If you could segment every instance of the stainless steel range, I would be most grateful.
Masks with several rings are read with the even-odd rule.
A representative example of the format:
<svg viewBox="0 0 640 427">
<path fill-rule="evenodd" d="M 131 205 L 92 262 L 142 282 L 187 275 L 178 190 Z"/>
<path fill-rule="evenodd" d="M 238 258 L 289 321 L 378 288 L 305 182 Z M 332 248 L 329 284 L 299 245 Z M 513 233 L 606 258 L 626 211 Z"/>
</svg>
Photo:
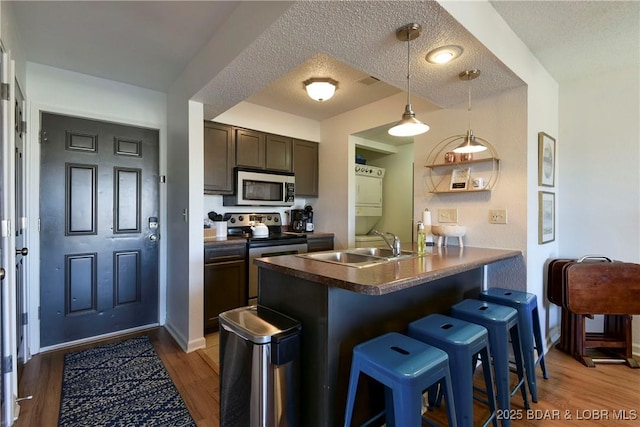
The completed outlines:
<svg viewBox="0 0 640 427">
<path fill-rule="evenodd" d="M 283 231 L 282 221 L 280 213 L 231 213 L 224 215 L 227 220 L 227 232 L 229 236 L 247 237 L 248 250 L 248 305 L 257 304 L 258 290 L 258 269 L 254 262 L 255 258 L 304 253 L 307 253 L 307 239 L 305 234 Z M 268 229 L 268 234 L 255 233 L 260 236 L 253 236 L 256 230 L 263 230 L 262 226 L 257 227 L 256 224 L 264 224 Z"/>
</svg>

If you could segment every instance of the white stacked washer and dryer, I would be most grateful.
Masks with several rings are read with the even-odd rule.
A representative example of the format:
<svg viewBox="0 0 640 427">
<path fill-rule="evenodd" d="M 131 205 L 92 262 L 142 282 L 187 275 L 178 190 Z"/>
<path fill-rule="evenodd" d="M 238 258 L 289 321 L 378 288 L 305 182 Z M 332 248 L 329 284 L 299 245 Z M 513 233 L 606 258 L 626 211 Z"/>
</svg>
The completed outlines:
<svg viewBox="0 0 640 427">
<path fill-rule="evenodd" d="M 369 234 L 381 217 L 383 212 L 383 181 L 386 169 L 378 167 L 360 164 L 355 164 L 356 200 L 355 208 L 356 214 L 356 230 L 355 243 L 356 247 L 386 247 L 384 240 L 379 236 Z"/>
</svg>

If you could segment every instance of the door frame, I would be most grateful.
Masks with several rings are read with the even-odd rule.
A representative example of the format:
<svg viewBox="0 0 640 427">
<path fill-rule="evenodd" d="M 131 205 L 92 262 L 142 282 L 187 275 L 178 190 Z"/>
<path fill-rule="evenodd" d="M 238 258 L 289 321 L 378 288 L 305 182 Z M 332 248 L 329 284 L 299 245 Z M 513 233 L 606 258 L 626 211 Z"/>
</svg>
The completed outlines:
<svg viewBox="0 0 640 427">
<path fill-rule="evenodd" d="M 45 112 L 76 117 L 155 129 L 159 131 L 159 176 L 166 176 L 166 128 L 164 124 L 139 121 L 126 117 L 108 116 L 90 111 L 81 111 L 71 108 L 32 102 L 28 102 L 29 117 L 27 137 L 30 147 L 25 159 L 25 166 L 27 170 L 26 184 L 27 194 L 26 208 L 29 227 L 35 231 L 27 235 L 27 242 L 29 249 L 29 256 L 33 255 L 27 270 L 27 278 L 30 288 L 28 302 L 29 320 L 29 346 L 32 355 L 44 350 L 51 350 L 68 347 L 118 335 L 130 331 L 146 329 L 142 327 L 70 342 L 44 348 L 40 347 L 40 323 L 37 315 L 40 304 L 40 237 L 39 229 L 40 195 L 40 129 L 41 113 Z M 158 282 L 158 325 L 164 325 L 166 318 L 166 291 L 167 241 L 161 237 L 167 236 L 167 194 L 166 185 L 159 183 L 159 227 Z"/>
<path fill-rule="evenodd" d="M 15 130 L 15 63 L 2 45 L 0 51 L 2 55 L 1 68 L 1 82 L 9 85 L 9 99 L 1 101 L 7 103 L 9 112 L 3 115 L 3 120 L 8 119 L 3 129 L 4 144 L 2 148 L 3 174 L 2 178 L 4 188 L 3 203 L 1 234 L 3 249 L 3 263 L 6 263 L 5 267 L 6 273 L 3 289 L 4 294 L 3 327 L 2 336 L 5 354 L 2 359 L 3 364 L 5 355 L 11 358 L 12 368 L 10 372 L 0 374 L 4 375 L 4 405 L 3 422 L 10 426 L 15 416 L 16 410 L 16 400 L 18 396 L 16 321 L 16 291 L 15 256 L 15 236 L 13 232 L 15 224 Z"/>
</svg>

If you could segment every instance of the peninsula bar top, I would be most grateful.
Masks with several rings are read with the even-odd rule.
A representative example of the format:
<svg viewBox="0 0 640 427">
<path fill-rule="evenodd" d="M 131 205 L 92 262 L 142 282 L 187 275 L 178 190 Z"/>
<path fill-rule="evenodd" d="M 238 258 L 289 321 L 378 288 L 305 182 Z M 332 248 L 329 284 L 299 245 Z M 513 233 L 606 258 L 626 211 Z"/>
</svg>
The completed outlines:
<svg viewBox="0 0 640 427">
<path fill-rule="evenodd" d="M 259 258 L 254 261 L 258 267 L 259 285 L 258 304 L 272 309 L 299 321 L 302 326 L 300 356 L 301 378 L 301 425 L 312 427 L 332 427 L 343 424 L 353 346 L 389 331 L 404 333 L 409 323 L 431 313 L 446 314 L 452 305 L 466 298 L 476 298 L 483 287 L 523 282 L 521 278 L 506 277 L 512 270 L 522 273 L 523 258 L 521 251 L 450 246 L 446 247 L 429 247 L 428 254 L 359 268 L 291 255 Z M 382 390 L 364 384 L 358 389 L 365 393 L 358 398 L 363 406 L 355 410 L 354 421 L 362 423 L 379 411 L 384 402 Z"/>
<path fill-rule="evenodd" d="M 374 295 L 382 295 L 398 291 L 484 266 L 496 262 L 522 256 L 522 251 L 512 250 L 449 246 L 448 247 L 428 247 L 425 255 L 359 268 L 305 258 L 294 255 L 255 259 L 255 262 L 259 267 L 279 272 L 290 276 L 315 282 L 331 287 L 336 287 L 361 294 Z"/>
</svg>

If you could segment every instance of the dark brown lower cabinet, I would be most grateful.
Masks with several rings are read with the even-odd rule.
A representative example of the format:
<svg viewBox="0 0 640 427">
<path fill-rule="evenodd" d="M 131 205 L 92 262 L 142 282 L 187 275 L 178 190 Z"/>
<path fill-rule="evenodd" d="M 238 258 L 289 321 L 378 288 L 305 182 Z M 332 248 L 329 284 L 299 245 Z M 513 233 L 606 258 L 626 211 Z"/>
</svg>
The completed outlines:
<svg viewBox="0 0 640 427">
<path fill-rule="evenodd" d="M 333 250 L 334 248 L 334 235 L 332 234 L 328 235 L 316 236 L 309 234 L 307 235 L 308 252 L 313 252 Z"/>
<path fill-rule="evenodd" d="M 217 331 L 219 325 L 218 316 L 222 312 L 246 305 L 247 296 L 246 281 L 246 246 L 243 242 L 242 245 L 205 245 L 204 286 L 204 333 Z"/>
</svg>

